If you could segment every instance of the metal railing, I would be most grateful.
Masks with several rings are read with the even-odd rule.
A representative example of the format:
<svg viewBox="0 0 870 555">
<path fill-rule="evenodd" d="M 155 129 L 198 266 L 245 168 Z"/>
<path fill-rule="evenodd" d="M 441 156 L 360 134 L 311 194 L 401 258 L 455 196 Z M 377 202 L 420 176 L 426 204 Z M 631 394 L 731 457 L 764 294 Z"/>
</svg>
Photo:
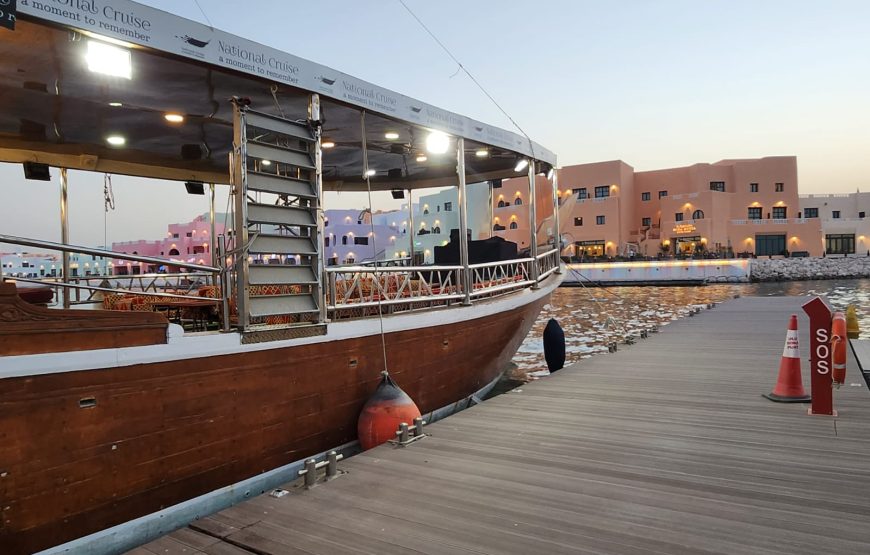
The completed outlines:
<svg viewBox="0 0 870 555">
<path fill-rule="evenodd" d="M 168 274 L 140 274 L 97 276 L 53 276 L 42 278 L 24 278 L 8 276 L 11 280 L 47 285 L 55 289 L 56 296 L 62 289 L 73 293 L 68 298 L 70 305 L 103 302 L 97 294 L 127 294 L 131 295 L 189 299 L 194 290 L 204 285 L 211 285 L 222 291 L 226 290 L 218 287 L 222 270 L 219 268 L 161 258 L 129 254 L 94 248 L 0 234 L 0 243 L 4 243 L 69 253 L 82 254 L 99 258 L 127 260 L 140 263 L 179 267 L 193 270 L 193 272 Z"/>
<path fill-rule="evenodd" d="M 327 307 L 334 317 L 341 317 L 346 309 L 362 309 L 385 305 L 390 312 L 447 305 L 464 300 L 466 288 L 462 278 L 464 272 L 461 265 L 452 265 L 374 268 L 359 265 L 355 266 L 333 266 L 326 269 L 328 284 L 328 298 Z M 536 285 L 531 268 L 537 264 L 539 282 L 558 270 L 561 262 L 556 248 L 539 254 L 536 258 L 525 258 L 469 265 L 470 298 L 499 295 Z M 370 315 L 363 311 L 363 316 Z"/>
</svg>

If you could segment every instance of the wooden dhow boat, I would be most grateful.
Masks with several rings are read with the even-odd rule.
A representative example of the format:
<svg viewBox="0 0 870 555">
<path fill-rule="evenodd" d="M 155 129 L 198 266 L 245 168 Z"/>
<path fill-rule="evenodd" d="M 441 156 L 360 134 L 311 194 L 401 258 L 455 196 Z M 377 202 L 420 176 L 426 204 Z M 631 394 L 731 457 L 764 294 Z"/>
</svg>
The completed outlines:
<svg viewBox="0 0 870 555">
<path fill-rule="evenodd" d="M 458 262 L 431 266 L 325 265 L 323 228 L 324 191 L 408 191 L 444 186 L 458 188 L 459 229 L 467 229 L 466 183 L 529 175 L 531 221 L 536 221 L 536 182 L 555 165 L 555 155 L 528 139 L 446 111 L 311 62 L 136 3 L 120 0 L 19 0 L 12 30 L 6 6 L 0 32 L 0 162 L 23 164 L 30 179 L 60 174 L 63 235 L 60 244 L 32 239 L 2 230 L 1 243 L 63 252 L 64 272 L 49 283 L 63 300 L 58 309 L 26 303 L 11 280 L 0 287 L 0 552 L 119 552 L 293 478 L 302 459 L 332 449 L 353 450 L 357 416 L 386 369 L 430 419 L 448 413 L 491 385 L 508 363 L 559 280 L 558 246 L 531 226 L 531 250 L 507 260 L 470 261 L 468 235 L 457 232 Z M 209 265 L 69 245 L 66 218 L 69 169 L 174 180 L 196 193 L 230 186 L 234 218 L 226 235 L 210 238 L 216 254 Z M 161 287 L 124 288 L 121 277 L 103 282 L 69 274 L 71 252 L 128 261 Z M 172 309 L 207 309 L 220 321 L 220 329 L 194 333 L 166 320 Z M 162 265 L 177 273 L 188 289 L 165 287 L 174 274 L 146 275 Z M 78 310 L 75 303 L 100 295 L 107 310 Z M 14 202 L 16 185 L 4 183 L 4 204 Z"/>
</svg>

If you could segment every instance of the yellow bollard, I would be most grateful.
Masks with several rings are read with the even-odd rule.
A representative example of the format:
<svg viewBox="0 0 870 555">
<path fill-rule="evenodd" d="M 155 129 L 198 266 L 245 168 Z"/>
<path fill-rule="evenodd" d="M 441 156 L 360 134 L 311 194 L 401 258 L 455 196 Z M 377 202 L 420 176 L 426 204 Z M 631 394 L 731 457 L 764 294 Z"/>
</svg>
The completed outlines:
<svg viewBox="0 0 870 555">
<path fill-rule="evenodd" d="M 849 305 L 846 311 L 847 333 L 848 338 L 853 339 L 857 339 L 859 336 L 859 329 L 858 320 L 855 307 L 853 305 Z"/>
</svg>

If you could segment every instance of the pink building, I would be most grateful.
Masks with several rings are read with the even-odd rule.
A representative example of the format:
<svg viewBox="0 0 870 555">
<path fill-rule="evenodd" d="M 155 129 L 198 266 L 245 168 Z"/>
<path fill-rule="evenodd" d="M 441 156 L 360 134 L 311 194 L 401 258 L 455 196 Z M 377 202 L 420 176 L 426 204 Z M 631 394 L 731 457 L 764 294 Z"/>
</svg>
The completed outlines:
<svg viewBox="0 0 870 555">
<path fill-rule="evenodd" d="M 620 160 L 565 167 L 557 171 L 560 201 L 560 229 L 569 246 L 563 254 L 568 256 L 593 257 L 637 254 L 644 256 L 701 254 L 708 251 L 723 255 L 753 255 L 764 256 L 797 255 L 821 256 L 823 249 L 821 227 L 817 218 L 804 218 L 799 205 L 796 157 L 785 156 L 743 160 L 725 160 L 711 164 L 701 163 L 686 167 L 639 172 Z M 503 189 L 529 190 L 524 179 L 507 181 Z M 528 211 L 516 214 L 516 229 L 528 228 Z"/>
<path fill-rule="evenodd" d="M 142 240 L 112 243 L 112 251 L 154 257 L 167 258 L 180 263 L 172 268 L 183 267 L 183 262 L 208 265 L 212 265 L 212 240 L 210 236 L 210 225 L 208 215 L 204 214 L 188 223 L 178 224 L 170 224 L 166 235 L 163 239 L 155 241 Z M 158 265 L 149 265 L 145 267 L 135 262 L 116 259 L 112 261 L 115 275 L 125 275 L 143 273 L 155 273 L 162 270 Z M 218 236 L 224 233 L 224 225 L 218 222 L 222 221 L 224 217 L 218 217 L 215 226 L 215 232 Z"/>
</svg>

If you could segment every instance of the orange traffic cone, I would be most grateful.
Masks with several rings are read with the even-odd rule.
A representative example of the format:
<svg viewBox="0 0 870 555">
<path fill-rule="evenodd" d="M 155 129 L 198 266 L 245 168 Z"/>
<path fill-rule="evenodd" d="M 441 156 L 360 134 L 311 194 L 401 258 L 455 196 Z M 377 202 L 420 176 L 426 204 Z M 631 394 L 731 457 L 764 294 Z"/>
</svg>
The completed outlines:
<svg viewBox="0 0 870 555">
<path fill-rule="evenodd" d="M 797 315 L 792 315 L 790 319 L 785 343 L 781 360 L 777 382 L 772 392 L 763 396 L 773 401 L 780 402 L 811 402 L 811 397 L 807 395 L 802 384 L 798 336 Z"/>
</svg>

